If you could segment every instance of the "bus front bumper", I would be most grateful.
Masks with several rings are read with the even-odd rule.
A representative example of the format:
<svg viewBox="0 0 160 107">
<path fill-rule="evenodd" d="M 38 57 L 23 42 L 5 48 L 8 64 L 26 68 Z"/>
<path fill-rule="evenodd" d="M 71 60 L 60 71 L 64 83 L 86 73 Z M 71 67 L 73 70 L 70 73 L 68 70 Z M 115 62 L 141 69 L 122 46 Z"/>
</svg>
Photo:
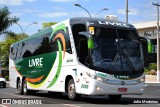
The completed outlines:
<svg viewBox="0 0 160 107">
<path fill-rule="evenodd" d="M 140 95 L 144 93 L 145 85 L 145 83 L 144 82 L 134 85 L 112 85 L 104 83 L 98 81 L 94 81 L 94 83 L 92 80 L 93 84 L 95 85 L 90 85 L 89 90 L 89 95 Z"/>
</svg>

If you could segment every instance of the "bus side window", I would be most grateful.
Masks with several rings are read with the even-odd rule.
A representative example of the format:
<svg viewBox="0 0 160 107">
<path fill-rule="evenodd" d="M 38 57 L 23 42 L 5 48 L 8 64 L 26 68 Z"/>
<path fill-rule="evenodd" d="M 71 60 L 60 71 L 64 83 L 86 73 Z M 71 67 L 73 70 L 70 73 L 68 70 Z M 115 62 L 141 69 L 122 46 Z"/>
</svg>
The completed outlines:
<svg viewBox="0 0 160 107">
<path fill-rule="evenodd" d="M 45 47 L 46 47 L 45 51 L 46 53 L 59 51 L 58 46 L 58 44 L 57 39 L 61 44 L 62 45 L 63 44 L 61 39 L 59 38 L 57 38 L 54 42 L 51 40 L 49 40 L 49 39 L 51 35 L 51 33 L 48 33 L 45 37 Z M 66 47 L 66 52 L 71 53 L 72 53 L 70 40 L 69 36 L 69 32 L 67 26 L 66 28 L 66 32 L 62 31 L 64 30 L 59 30 L 54 34 L 52 40 L 58 33 L 62 33 L 65 39 L 66 45 L 65 43 Z M 61 46 L 63 50 L 64 50 L 63 47 L 64 46 Z"/>
<path fill-rule="evenodd" d="M 45 38 L 43 37 L 37 37 L 39 38 L 35 38 L 29 41 L 26 41 L 24 44 L 22 52 L 22 57 L 25 58 L 25 57 L 29 57 L 37 55 L 44 54 L 45 52 L 44 53 L 45 47 Z"/>
<path fill-rule="evenodd" d="M 15 54 L 12 46 L 10 49 L 10 59 L 14 60 L 14 56 Z"/>
<path fill-rule="evenodd" d="M 83 24 L 76 24 L 72 26 L 72 31 L 75 45 L 77 54 L 77 58 L 78 57 L 80 62 L 83 64 L 85 64 L 85 61 L 88 56 L 88 51 L 87 42 L 87 38 L 86 38 L 83 36 L 79 34 L 79 32 L 86 31 L 86 26 Z"/>
<path fill-rule="evenodd" d="M 22 43 L 19 43 L 17 49 L 17 55 L 16 60 L 21 58 L 22 48 Z"/>
<path fill-rule="evenodd" d="M 43 37 L 37 37 L 39 38 L 35 38 L 34 41 L 35 42 L 36 42 L 35 46 L 34 47 L 33 53 L 32 54 L 33 56 L 43 54 L 45 53 L 45 38 Z"/>
<path fill-rule="evenodd" d="M 10 57 L 12 60 L 16 60 L 16 56 L 17 48 L 17 44 L 14 44 L 11 48 L 10 53 Z"/>
<path fill-rule="evenodd" d="M 48 33 L 45 37 L 44 35 L 45 43 L 45 53 L 49 53 L 58 51 L 58 46 L 57 39 L 53 42 L 54 41 L 50 40 L 51 33 Z M 54 35 L 55 37 L 55 34 Z"/>
</svg>

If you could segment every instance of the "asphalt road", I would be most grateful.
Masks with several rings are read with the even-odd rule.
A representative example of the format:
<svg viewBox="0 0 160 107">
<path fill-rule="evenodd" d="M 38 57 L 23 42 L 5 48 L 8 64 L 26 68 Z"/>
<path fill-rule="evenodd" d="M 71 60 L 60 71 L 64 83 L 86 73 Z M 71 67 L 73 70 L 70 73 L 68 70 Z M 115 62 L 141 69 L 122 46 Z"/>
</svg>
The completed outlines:
<svg viewBox="0 0 160 107">
<path fill-rule="evenodd" d="M 122 98 L 120 101 L 116 102 L 110 101 L 107 96 L 96 96 L 92 97 L 88 96 L 82 96 L 82 100 L 81 98 L 80 101 L 71 101 L 67 98 L 66 94 L 55 96 L 51 95 L 46 92 L 40 92 L 34 95 L 26 95 L 28 96 L 18 94 L 16 89 L 11 88 L 7 87 L 8 88 L 1 88 L 0 86 L 0 103 L 1 103 L 3 98 L 4 99 L 12 98 L 12 103 L 17 103 L 21 98 L 21 103 L 24 102 L 29 99 L 38 103 L 42 103 L 42 105 L 20 105 L 14 104 L 16 105 L 4 104 L 0 104 L 0 107 L 15 107 L 19 106 L 24 107 L 46 107 L 160 107 L 160 85 L 148 85 L 150 86 L 146 86 L 146 89 L 144 94 L 142 95 L 132 95 L 122 96 Z"/>
</svg>

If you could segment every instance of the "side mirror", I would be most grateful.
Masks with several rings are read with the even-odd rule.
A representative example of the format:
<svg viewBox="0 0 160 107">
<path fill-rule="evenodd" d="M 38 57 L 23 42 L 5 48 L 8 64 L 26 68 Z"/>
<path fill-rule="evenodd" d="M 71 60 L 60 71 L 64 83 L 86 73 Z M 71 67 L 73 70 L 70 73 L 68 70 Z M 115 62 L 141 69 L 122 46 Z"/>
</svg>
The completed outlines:
<svg viewBox="0 0 160 107">
<path fill-rule="evenodd" d="M 88 49 L 93 49 L 94 48 L 94 44 L 93 39 L 90 33 L 88 32 L 79 32 L 80 35 L 83 35 L 87 38 L 88 42 L 87 40 L 88 44 Z"/>
<path fill-rule="evenodd" d="M 141 37 L 140 36 L 140 40 L 142 44 L 143 50 L 147 51 L 149 54 L 152 53 L 153 53 L 153 44 L 151 40 L 147 38 Z"/>
<path fill-rule="evenodd" d="M 92 38 L 89 38 L 88 41 L 88 47 L 89 49 L 93 49 L 94 47 L 94 43 Z"/>
<path fill-rule="evenodd" d="M 140 36 L 140 40 L 142 45 L 143 51 L 144 63 L 145 67 L 149 67 L 149 63 L 153 62 L 153 53 L 152 55 L 153 51 L 154 48 L 151 40 L 147 38 L 141 37 Z"/>
</svg>

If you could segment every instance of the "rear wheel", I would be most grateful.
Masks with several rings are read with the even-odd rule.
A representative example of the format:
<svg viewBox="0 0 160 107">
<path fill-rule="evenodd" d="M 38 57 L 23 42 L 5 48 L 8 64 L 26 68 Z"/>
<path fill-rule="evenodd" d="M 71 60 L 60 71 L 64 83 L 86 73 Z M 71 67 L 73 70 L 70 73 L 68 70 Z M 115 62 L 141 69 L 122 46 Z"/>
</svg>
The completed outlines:
<svg viewBox="0 0 160 107">
<path fill-rule="evenodd" d="M 23 94 L 26 95 L 28 94 L 27 83 L 25 79 L 24 80 L 22 86 L 23 90 Z"/>
<path fill-rule="evenodd" d="M 27 87 L 27 83 L 25 79 L 24 80 L 22 86 L 23 90 L 22 90 L 24 95 L 27 95 L 36 94 L 36 91 L 34 90 L 29 90 Z"/>
<path fill-rule="evenodd" d="M 22 87 L 22 85 L 21 80 L 18 80 L 17 85 L 18 83 L 17 87 L 18 91 L 19 94 L 23 94 Z"/>
<path fill-rule="evenodd" d="M 108 95 L 109 99 L 113 101 L 119 101 L 121 99 L 122 95 Z"/>
<path fill-rule="evenodd" d="M 68 96 L 70 100 L 78 100 L 76 99 L 80 98 L 80 94 L 78 94 L 76 93 L 76 89 L 75 84 L 73 79 L 70 79 L 68 83 Z"/>
</svg>

